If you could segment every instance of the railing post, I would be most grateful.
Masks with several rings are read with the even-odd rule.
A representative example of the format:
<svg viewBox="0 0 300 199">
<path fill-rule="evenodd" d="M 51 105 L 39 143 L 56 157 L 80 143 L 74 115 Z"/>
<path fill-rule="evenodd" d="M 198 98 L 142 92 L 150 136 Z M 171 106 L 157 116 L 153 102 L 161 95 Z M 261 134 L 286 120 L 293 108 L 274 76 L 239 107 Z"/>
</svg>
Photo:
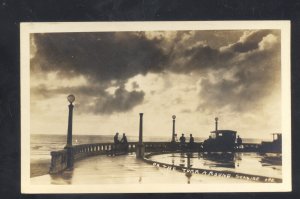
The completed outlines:
<svg viewBox="0 0 300 199">
<path fill-rule="evenodd" d="M 144 155 L 145 148 L 143 144 L 143 138 L 142 140 L 143 136 L 143 113 L 140 113 L 140 117 L 139 132 L 139 140 L 136 150 L 136 157 L 141 159 L 142 157 L 143 159 Z"/>
</svg>

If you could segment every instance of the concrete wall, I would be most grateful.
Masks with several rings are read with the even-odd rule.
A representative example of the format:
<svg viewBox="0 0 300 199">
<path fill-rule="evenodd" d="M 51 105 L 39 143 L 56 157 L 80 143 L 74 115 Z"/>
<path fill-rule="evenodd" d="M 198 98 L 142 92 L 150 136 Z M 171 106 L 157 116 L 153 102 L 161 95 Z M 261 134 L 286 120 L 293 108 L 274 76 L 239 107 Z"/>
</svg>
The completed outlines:
<svg viewBox="0 0 300 199">
<path fill-rule="evenodd" d="M 55 151 L 51 152 L 51 163 L 49 173 L 51 174 L 58 173 L 66 169 L 67 167 L 67 150 L 61 150 L 59 151 Z"/>
</svg>

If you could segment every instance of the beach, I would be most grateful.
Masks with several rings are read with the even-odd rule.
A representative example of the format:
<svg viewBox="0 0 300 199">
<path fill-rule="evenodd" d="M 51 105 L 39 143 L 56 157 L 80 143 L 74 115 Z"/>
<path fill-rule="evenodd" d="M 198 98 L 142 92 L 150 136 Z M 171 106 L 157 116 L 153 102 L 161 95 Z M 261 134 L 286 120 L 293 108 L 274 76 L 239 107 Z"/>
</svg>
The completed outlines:
<svg viewBox="0 0 300 199">
<path fill-rule="evenodd" d="M 45 175 L 47 175 L 49 171 L 50 165 L 50 161 L 52 160 L 48 159 L 50 160 L 46 159 L 43 159 L 45 160 L 37 160 L 30 163 L 30 176 L 31 178 L 34 177 Z"/>
</svg>

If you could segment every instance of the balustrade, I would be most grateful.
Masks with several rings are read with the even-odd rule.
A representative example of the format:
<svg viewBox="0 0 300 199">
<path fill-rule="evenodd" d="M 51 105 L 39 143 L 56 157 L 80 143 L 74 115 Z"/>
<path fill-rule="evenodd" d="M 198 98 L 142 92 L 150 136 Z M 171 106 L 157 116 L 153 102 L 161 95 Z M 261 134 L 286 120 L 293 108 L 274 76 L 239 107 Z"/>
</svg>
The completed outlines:
<svg viewBox="0 0 300 199">
<path fill-rule="evenodd" d="M 134 152 L 139 142 L 129 142 L 128 145 L 127 151 L 122 150 L 122 145 L 118 145 L 118 146 L 113 143 L 103 143 L 89 144 L 75 145 L 72 147 L 74 160 L 75 161 L 91 156 L 98 155 L 113 155 L 117 152 L 123 152 L 123 154 L 127 152 L 131 153 Z M 196 151 L 203 151 L 202 143 L 194 143 L 193 147 L 189 149 L 189 145 L 187 143 L 183 148 L 179 143 L 163 142 L 144 142 L 145 152 L 163 152 L 183 150 Z M 67 150 L 61 150 L 59 151 L 54 151 L 50 153 L 52 157 L 51 162 L 50 173 L 57 173 L 67 168 Z M 236 151 L 251 152 L 255 152 L 259 151 L 260 144 L 247 143 L 243 143 Z"/>
</svg>

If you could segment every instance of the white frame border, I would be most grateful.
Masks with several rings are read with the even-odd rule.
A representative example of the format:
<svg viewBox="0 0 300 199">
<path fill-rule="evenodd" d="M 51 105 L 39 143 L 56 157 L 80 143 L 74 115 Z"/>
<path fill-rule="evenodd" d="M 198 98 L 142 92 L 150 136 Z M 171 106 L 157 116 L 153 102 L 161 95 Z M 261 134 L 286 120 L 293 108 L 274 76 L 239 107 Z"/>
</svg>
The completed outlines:
<svg viewBox="0 0 300 199">
<path fill-rule="evenodd" d="M 291 170 L 291 101 L 290 46 L 290 21 L 284 21 L 205 21 L 157 22 L 45 22 L 21 23 L 20 28 L 20 34 L 21 64 L 20 68 L 21 80 L 21 142 L 21 192 L 24 193 L 161 193 L 206 192 L 284 192 L 291 191 L 292 187 Z M 283 183 L 265 183 L 213 184 L 207 184 L 207 183 L 191 185 L 187 184 L 174 185 L 166 184 L 163 185 L 159 184 L 143 185 L 139 184 L 123 184 L 116 189 L 116 185 L 34 185 L 30 184 L 30 37 L 30 33 L 79 32 L 104 32 L 127 31 L 161 31 L 184 30 L 241 30 L 244 29 L 277 29 L 281 30 L 281 67 L 282 123 L 283 141 L 282 149 L 283 163 L 282 169 Z"/>
</svg>

